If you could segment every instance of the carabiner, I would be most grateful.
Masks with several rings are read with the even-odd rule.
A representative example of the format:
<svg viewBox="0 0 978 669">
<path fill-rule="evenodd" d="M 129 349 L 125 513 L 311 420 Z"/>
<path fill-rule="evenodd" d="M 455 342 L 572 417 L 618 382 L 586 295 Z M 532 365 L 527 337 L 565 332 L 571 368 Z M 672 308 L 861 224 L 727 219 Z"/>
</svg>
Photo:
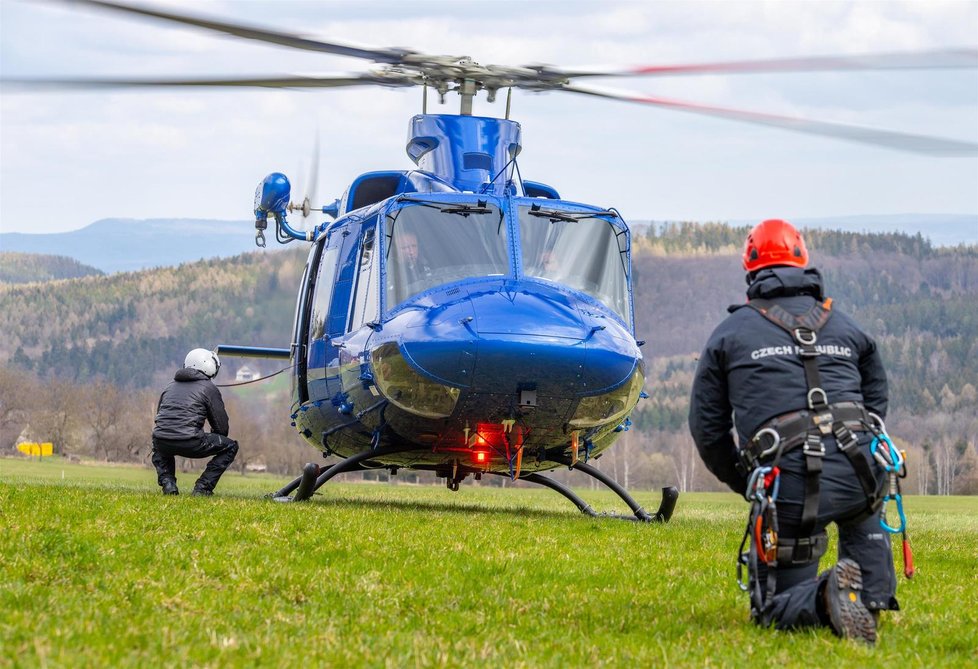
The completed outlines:
<svg viewBox="0 0 978 669">
<path fill-rule="evenodd" d="M 755 435 L 752 441 L 759 441 L 760 436 L 767 434 L 772 437 L 772 445 L 758 454 L 758 459 L 763 459 L 774 453 L 778 450 L 781 440 L 780 435 L 774 428 L 764 428 Z"/>
<path fill-rule="evenodd" d="M 901 533 L 905 531 L 906 527 L 906 519 L 903 507 L 901 493 L 896 493 L 898 494 L 885 496 L 881 507 L 880 524 L 883 529 L 892 534 Z M 900 523 L 898 527 L 894 527 L 888 524 L 886 520 L 886 506 L 889 501 L 894 501 L 895 503 Z"/>
<path fill-rule="evenodd" d="M 889 436 L 884 433 L 875 436 L 871 444 L 871 453 L 884 470 L 888 472 L 898 472 L 904 467 L 904 459 L 901 453 L 896 448 Z M 878 447 L 882 443 L 886 445 L 885 451 L 881 452 Z"/>
<path fill-rule="evenodd" d="M 745 500 L 749 502 L 755 501 L 763 501 L 766 491 L 764 478 L 773 468 L 769 466 L 755 468 L 750 475 L 744 495 Z M 779 475 L 775 482 L 777 487 L 779 484 Z"/>
</svg>

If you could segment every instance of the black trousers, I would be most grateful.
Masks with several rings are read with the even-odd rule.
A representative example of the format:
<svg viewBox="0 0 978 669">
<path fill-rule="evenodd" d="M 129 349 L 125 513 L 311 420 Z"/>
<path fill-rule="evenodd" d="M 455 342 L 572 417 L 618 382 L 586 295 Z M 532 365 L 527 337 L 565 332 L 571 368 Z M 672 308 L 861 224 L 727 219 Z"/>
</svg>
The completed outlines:
<svg viewBox="0 0 978 669">
<path fill-rule="evenodd" d="M 880 512 L 866 517 L 866 497 L 848 457 L 840 451 L 832 437 L 824 440 L 826 450 L 820 484 L 819 508 L 813 536 L 822 533 L 830 523 L 836 523 L 838 530 L 838 558 L 849 558 L 858 563 L 862 571 L 863 587 L 863 603 L 871 610 L 899 610 L 899 605 L 895 596 L 896 578 L 889 534 L 879 525 Z M 817 596 L 828 573 L 818 574 L 819 563 L 817 559 L 807 564 L 776 567 L 776 594 L 766 601 L 755 622 L 784 629 L 827 625 L 827 619 Z M 781 464 L 781 486 L 777 507 L 781 537 L 798 538 L 804 498 L 806 469 L 801 448 L 784 455 Z M 756 575 L 763 590 L 767 583 L 768 568 L 762 562 Z M 873 471 L 880 483 L 885 472 L 870 456 Z M 868 457 L 870 436 L 860 435 L 860 447 Z"/>
<path fill-rule="evenodd" d="M 238 451 L 238 442 L 227 437 L 213 433 L 206 433 L 199 439 L 173 441 L 153 438 L 153 446 L 152 461 L 157 471 L 159 485 L 163 486 L 166 481 L 176 481 L 174 455 L 194 459 L 212 457 L 195 484 L 195 489 L 213 491 L 221 476 L 232 463 Z"/>
</svg>

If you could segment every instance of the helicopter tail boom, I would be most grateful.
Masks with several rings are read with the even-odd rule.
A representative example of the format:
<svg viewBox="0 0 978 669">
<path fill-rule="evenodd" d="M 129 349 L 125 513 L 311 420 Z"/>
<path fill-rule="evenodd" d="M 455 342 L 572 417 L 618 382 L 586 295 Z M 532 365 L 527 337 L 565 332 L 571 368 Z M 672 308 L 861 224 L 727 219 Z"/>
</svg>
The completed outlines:
<svg viewBox="0 0 978 669">
<path fill-rule="evenodd" d="M 219 344 L 216 351 L 218 355 L 223 355 L 235 357 L 244 357 L 286 360 L 291 359 L 292 352 L 291 348 L 279 348 L 261 347 L 243 346 Z"/>
</svg>

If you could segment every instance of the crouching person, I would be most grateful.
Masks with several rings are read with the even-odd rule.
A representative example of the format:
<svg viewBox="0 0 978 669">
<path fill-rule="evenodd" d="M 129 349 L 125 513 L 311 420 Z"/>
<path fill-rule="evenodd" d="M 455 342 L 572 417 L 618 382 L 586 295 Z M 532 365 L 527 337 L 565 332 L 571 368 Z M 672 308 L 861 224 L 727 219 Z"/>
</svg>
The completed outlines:
<svg viewBox="0 0 978 669">
<path fill-rule="evenodd" d="M 220 360 L 214 352 L 199 348 L 191 351 L 185 359 L 184 367 L 176 372 L 174 379 L 161 394 L 152 435 L 153 449 L 152 458 L 163 494 L 170 495 L 178 494 L 175 472 L 175 456 L 190 458 L 212 458 L 196 482 L 192 495 L 211 495 L 221 476 L 234 460 L 238 449 L 238 443 L 228 437 L 229 422 L 220 391 L 212 381 L 220 369 Z M 203 428 L 205 420 L 210 424 L 211 433 L 204 432 Z"/>
</svg>

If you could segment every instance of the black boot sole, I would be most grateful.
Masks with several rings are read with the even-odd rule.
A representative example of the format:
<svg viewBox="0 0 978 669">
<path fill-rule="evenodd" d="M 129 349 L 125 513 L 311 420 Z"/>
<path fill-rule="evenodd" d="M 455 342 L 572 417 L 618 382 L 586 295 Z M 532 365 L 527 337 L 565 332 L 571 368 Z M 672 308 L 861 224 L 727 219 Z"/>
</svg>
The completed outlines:
<svg viewBox="0 0 978 669">
<path fill-rule="evenodd" d="M 876 622 L 870 611 L 862 604 L 861 593 L 863 587 L 860 566 L 852 560 L 844 559 L 837 563 L 829 577 L 826 588 L 826 606 L 834 632 L 840 636 L 860 640 L 871 645 L 876 642 Z"/>
</svg>

